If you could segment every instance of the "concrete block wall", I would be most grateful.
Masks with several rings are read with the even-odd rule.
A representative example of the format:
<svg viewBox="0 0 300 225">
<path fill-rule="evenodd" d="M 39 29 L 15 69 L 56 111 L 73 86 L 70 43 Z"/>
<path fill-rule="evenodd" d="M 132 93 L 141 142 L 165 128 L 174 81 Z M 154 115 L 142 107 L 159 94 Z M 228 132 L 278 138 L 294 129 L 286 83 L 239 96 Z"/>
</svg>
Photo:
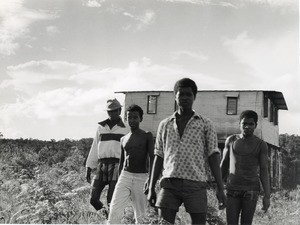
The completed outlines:
<svg viewBox="0 0 300 225">
<path fill-rule="evenodd" d="M 196 111 L 205 116 L 211 119 L 216 127 L 218 134 L 218 139 L 226 139 L 226 137 L 234 133 L 239 133 L 239 114 L 243 111 L 249 109 L 253 110 L 257 112 L 259 116 L 262 115 L 262 111 L 263 107 L 262 100 L 263 92 L 251 92 L 217 91 L 201 91 L 198 95 L 194 106 Z M 227 115 L 227 97 L 232 96 L 238 96 L 237 115 Z M 262 127 L 259 125 L 256 130 L 254 134 L 261 138 L 261 132 Z"/>
<path fill-rule="evenodd" d="M 279 146 L 279 129 L 277 125 L 273 125 L 273 123 L 268 121 L 268 118 L 263 118 L 261 122 L 262 122 L 262 131 L 263 129 L 262 135 L 262 139 L 271 144 L 277 146 Z"/>
<path fill-rule="evenodd" d="M 263 118 L 263 91 L 199 91 L 194 104 L 195 111 L 208 118 L 214 123 L 218 134 L 219 141 L 224 141 L 229 135 L 240 132 L 239 127 L 239 114 L 243 111 L 249 109 L 256 111 L 259 115 L 258 126 L 254 134 L 273 145 L 278 146 L 279 137 L 278 126 L 274 126 L 273 122 L 269 122 L 267 118 Z M 144 92 L 127 92 L 125 96 L 125 108 L 134 103 L 141 106 L 144 111 L 144 119 L 141 124 L 141 128 L 152 132 L 155 137 L 160 121 L 168 117 L 174 112 L 175 104 L 174 95 L 172 91 L 146 91 Z M 237 115 L 226 115 L 227 105 L 227 96 L 237 96 L 238 98 Z M 147 100 L 149 95 L 157 95 L 157 114 L 147 114 Z"/>
<path fill-rule="evenodd" d="M 140 127 L 145 130 L 150 131 L 152 132 L 155 137 L 156 135 L 157 129 L 160 122 L 164 119 L 171 115 L 174 111 L 175 103 L 172 93 L 164 92 L 135 92 L 131 93 L 127 93 L 125 99 L 125 103 L 126 107 L 127 107 L 132 104 L 136 104 L 138 105 L 143 109 L 144 113 L 144 117 Z M 155 114 L 148 114 L 147 111 L 147 104 L 148 96 L 150 95 L 156 95 L 158 96 L 157 101 L 157 113 Z"/>
</svg>

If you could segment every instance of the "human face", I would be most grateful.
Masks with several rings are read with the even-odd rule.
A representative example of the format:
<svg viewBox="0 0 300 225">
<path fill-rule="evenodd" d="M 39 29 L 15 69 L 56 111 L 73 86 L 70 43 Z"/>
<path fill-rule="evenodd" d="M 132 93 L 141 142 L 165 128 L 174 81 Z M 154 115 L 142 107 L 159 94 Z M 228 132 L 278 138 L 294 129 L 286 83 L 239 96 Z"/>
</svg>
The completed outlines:
<svg viewBox="0 0 300 225">
<path fill-rule="evenodd" d="M 113 121 L 119 120 L 120 112 L 121 114 L 121 110 L 119 107 L 119 109 L 108 111 L 107 112 L 110 120 Z"/>
<path fill-rule="evenodd" d="M 253 135 L 255 128 L 256 130 L 257 125 L 254 120 L 253 118 L 243 118 L 240 122 L 240 129 L 242 133 L 243 136 L 249 136 Z"/>
<path fill-rule="evenodd" d="M 176 94 L 175 95 L 175 99 L 177 104 L 180 109 L 192 109 L 192 107 L 195 97 L 194 95 L 191 87 L 179 87 L 179 88 Z"/>
<path fill-rule="evenodd" d="M 139 123 L 140 125 L 141 119 L 139 113 L 140 112 L 134 111 L 128 111 L 127 114 L 127 120 L 129 125 L 132 130 L 135 130 L 139 128 Z"/>
</svg>

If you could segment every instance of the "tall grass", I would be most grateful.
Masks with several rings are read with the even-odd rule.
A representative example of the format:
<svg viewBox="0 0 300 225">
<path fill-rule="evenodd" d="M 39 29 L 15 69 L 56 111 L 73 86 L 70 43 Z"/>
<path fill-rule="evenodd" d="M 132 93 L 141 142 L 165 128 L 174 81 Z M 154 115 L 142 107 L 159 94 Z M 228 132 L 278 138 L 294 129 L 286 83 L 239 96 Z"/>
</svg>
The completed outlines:
<svg viewBox="0 0 300 225">
<path fill-rule="evenodd" d="M 105 224 L 106 220 L 105 216 L 101 211 L 97 212 L 89 203 L 90 186 L 85 180 L 85 169 L 82 164 L 84 157 L 75 147 L 71 152 L 64 160 L 65 161 L 49 164 L 39 162 L 38 156 L 31 152 L 24 151 L 22 156 L 20 152 L 0 151 L 0 223 L 5 224 Z M 259 200 L 253 224 L 256 225 L 272 224 L 298 225 L 300 220 L 300 186 L 299 188 L 289 191 L 282 191 L 272 194 L 271 199 L 271 207 L 267 213 L 261 212 L 261 199 Z M 208 219 L 207 224 L 216 224 L 221 225 L 225 224 L 225 210 L 221 211 L 217 210 L 217 202 L 214 189 L 208 191 L 209 206 Z M 153 208 L 149 208 L 147 214 L 142 218 L 143 224 L 155 224 L 159 221 L 157 213 Z M 185 211 L 184 207 L 181 207 L 177 215 L 176 224 L 190 224 L 191 221 L 189 216 Z M 125 209 L 123 221 L 124 224 L 130 224 L 134 223 L 132 210 L 130 206 Z M 101 196 L 101 200 L 106 203 L 106 188 Z"/>
</svg>

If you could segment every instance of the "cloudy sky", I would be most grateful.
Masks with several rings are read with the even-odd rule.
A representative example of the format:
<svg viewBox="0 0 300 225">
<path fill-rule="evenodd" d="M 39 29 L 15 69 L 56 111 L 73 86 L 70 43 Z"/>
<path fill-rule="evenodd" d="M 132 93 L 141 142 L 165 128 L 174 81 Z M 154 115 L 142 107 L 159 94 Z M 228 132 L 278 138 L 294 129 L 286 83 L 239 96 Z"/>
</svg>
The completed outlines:
<svg viewBox="0 0 300 225">
<path fill-rule="evenodd" d="M 299 11 L 298 0 L 152 0 L 4 0 L 0 0 L 0 132 L 7 138 L 62 139 L 66 138 L 77 139 L 94 136 L 97 122 L 107 117 L 104 109 L 106 98 L 118 97 L 123 102 L 124 96 L 113 92 L 128 90 L 172 90 L 175 80 L 184 77 L 190 77 L 196 81 L 200 90 L 274 90 L 283 92 L 289 111 L 279 111 L 279 132 L 300 135 L 299 27 Z"/>
</svg>

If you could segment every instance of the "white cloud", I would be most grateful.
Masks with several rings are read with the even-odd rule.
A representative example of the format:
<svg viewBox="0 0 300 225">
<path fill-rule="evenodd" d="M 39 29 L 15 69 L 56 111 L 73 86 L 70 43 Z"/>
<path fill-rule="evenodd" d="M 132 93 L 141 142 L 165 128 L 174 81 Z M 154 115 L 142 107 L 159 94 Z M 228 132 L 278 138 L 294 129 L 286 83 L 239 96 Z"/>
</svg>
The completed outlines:
<svg viewBox="0 0 300 225">
<path fill-rule="evenodd" d="M 165 0 L 166 2 L 177 3 L 184 3 L 200 5 L 206 6 L 208 5 L 212 5 L 226 7 L 235 8 L 236 10 L 237 6 L 232 3 L 232 1 L 228 1 L 210 0 Z"/>
<path fill-rule="evenodd" d="M 8 129 L 13 126 L 16 130 L 24 120 L 47 124 L 51 122 L 53 126 L 66 118 L 71 118 L 81 120 L 84 118 L 94 118 L 97 122 L 97 118 L 105 118 L 106 114 L 104 110 L 105 102 L 108 98 L 116 97 L 115 91 L 162 90 L 172 90 L 176 80 L 185 77 L 189 77 L 196 81 L 199 90 L 216 89 L 230 89 L 232 85 L 228 81 L 211 77 L 209 74 L 191 73 L 185 68 L 181 68 L 174 66 L 165 66 L 153 63 L 151 59 L 144 57 L 139 60 L 130 62 L 125 68 L 109 68 L 101 69 L 91 68 L 84 65 L 57 61 L 33 61 L 13 67 L 8 68 L 13 82 L 9 84 L 17 86 L 20 92 L 28 93 L 34 86 L 35 93 L 19 99 L 16 103 L 4 105 L 0 107 L 0 125 L 3 126 L 3 133 L 12 137 L 33 137 L 29 134 L 34 131 L 25 131 L 22 127 L 23 133 L 15 133 Z M 91 135 L 80 131 L 74 132 L 66 129 L 63 137 L 72 137 L 70 133 L 75 133 L 78 138 Z M 44 83 L 52 88 L 47 89 L 42 85 Z M 51 131 L 51 135 L 58 135 L 55 131 Z M 57 85 L 50 85 L 51 82 L 57 82 Z M 70 82 L 69 86 L 65 85 L 65 81 Z M 37 138 L 44 138 L 42 135 Z M 117 99 L 122 101 L 122 97 Z M 283 81 L 278 80 L 279 83 Z"/>
<path fill-rule="evenodd" d="M 139 15 L 134 15 L 131 13 L 127 12 L 123 12 L 123 15 L 132 19 L 137 23 L 135 25 L 129 24 L 124 25 L 123 28 L 125 30 L 134 29 L 134 31 L 139 31 L 144 29 L 150 25 L 154 23 L 155 19 L 155 12 L 152 10 L 148 10 L 150 9 L 146 10 L 141 14 Z"/>
<path fill-rule="evenodd" d="M 17 39 L 23 37 L 29 33 L 29 29 L 30 25 L 36 21 L 56 18 L 54 16 L 45 12 L 31 10 L 24 7 L 23 5 L 24 1 L 22 0 L 10 0 L 8 1 L 1 1 L 0 6 L 0 54 L 7 55 L 13 55 L 17 50 L 20 46 Z"/>
<path fill-rule="evenodd" d="M 155 88 L 157 90 L 172 90 L 176 80 L 185 77 L 189 77 L 199 82 L 199 89 L 208 89 L 212 88 L 214 89 L 224 87 L 230 87 L 231 84 L 226 81 L 219 78 L 216 79 L 208 75 L 191 73 L 186 69 L 181 68 L 177 66 L 165 66 L 152 63 L 151 59 L 144 57 L 137 61 L 132 61 L 128 63 L 127 67 L 123 68 L 108 68 L 101 70 L 86 71 L 82 73 L 78 73 L 72 76 L 72 79 L 81 85 L 89 86 L 91 88 L 100 87 L 104 89 L 117 91 L 134 90 L 147 90 Z"/>
<path fill-rule="evenodd" d="M 182 3 L 187 3 L 196 4 L 200 4 L 204 5 L 204 4 L 206 5 L 211 3 L 211 1 L 209 0 L 165 0 L 166 2 L 170 2 L 175 3 L 173 2 L 177 3 L 175 2 Z"/>
<path fill-rule="evenodd" d="M 37 95 L 27 99 L 23 98 L 18 100 L 16 103 L 10 104 L 5 105 L 0 108 L 1 115 L 1 119 L 8 125 L 14 118 L 43 119 L 48 119 L 55 120 L 55 118 L 65 116 L 87 116 L 99 113 L 99 107 L 96 106 L 100 103 L 102 103 L 99 105 L 103 106 L 107 97 L 106 95 L 103 95 L 103 89 L 98 89 L 84 90 L 74 87 L 70 88 L 62 88 L 54 90 L 44 92 L 37 94 Z M 103 111 L 103 107 L 101 110 Z"/>
<path fill-rule="evenodd" d="M 289 135 L 294 134 L 299 135 L 300 114 L 299 110 L 297 111 L 296 111 L 292 108 L 290 106 L 288 111 L 279 111 L 279 116 L 280 120 L 279 127 L 279 133 L 281 134 L 286 133 L 287 130 Z"/>
<path fill-rule="evenodd" d="M 174 51 L 176 52 L 172 52 L 171 55 L 172 60 L 177 60 L 181 58 L 182 57 L 187 57 L 191 58 L 195 60 L 201 61 L 205 61 L 208 60 L 208 56 L 205 55 L 200 52 L 201 53 L 197 53 L 188 51 Z"/>
<path fill-rule="evenodd" d="M 146 10 L 144 14 L 140 17 L 139 18 L 140 22 L 141 21 L 143 25 L 148 25 L 153 23 L 155 15 L 154 11 L 150 10 Z"/>
<path fill-rule="evenodd" d="M 56 138 L 60 139 L 63 137 L 75 138 L 92 137 L 94 134 L 96 122 L 101 118 L 105 118 L 107 116 L 104 109 L 106 98 L 110 97 L 109 92 L 106 92 L 101 89 L 84 90 L 74 87 L 72 88 L 62 88 L 37 94 L 37 95 L 27 99 L 23 98 L 19 99 L 16 103 L 4 105 L 0 106 L 0 115 L 1 113 L 0 123 L 1 131 L 6 138 L 17 138 L 21 137 L 26 138 L 36 138 L 43 139 Z M 44 132 L 36 132 L 37 129 Z M 83 121 L 87 121 L 86 125 Z"/>
<path fill-rule="evenodd" d="M 299 103 L 300 99 L 300 89 L 299 64 L 299 49 L 295 46 L 298 46 L 298 33 L 295 31 L 288 31 L 277 36 L 267 37 L 260 39 L 251 38 L 246 32 L 241 33 L 234 39 L 224 39 L 224 46 L 235 56 L 237 61 L 248 66 L 250 70 L 247 75 L 253 78 L 253 83 L 249 83 L 248 87 L 255 89 L 259 89 L 281 91 L 284 96 L 289 109 L 289 110 L 300 113 L 300 107 Z"/>
<path fill-rule="evenodd" d="M 213 5 L 227 7 L 236 8 L 241 7 L 250 3 L 260 5 L 267 5 L 273 7 L 277 7 L 279 8 L 285 6 L 291 8 L 298 7 L 298 1 L 294 0 L 242 0 L 244 1 L 237 0 L 231 1 L 233 0 L 222 0 L 224 1 L 216 0 L 165 0 L 163 1 L 174 3 L 185 3 L 201 5 Z"/>
<path fill-rule="evenodd" d="M 298 4 L 298 2 L 294 0 L 283 0 L 285 1 L 281 0 L 245 0 L 244 3 L 248 2 L 252 3 L 268 5 L 277 7 L 288 6 L 297 6 Z"/>
<path fill-rule="evenodd" d="M 32 61 L 22 64 L 15 66 L 9 66 L 7 69 L 7 73 L 11 79 L 3 81 L 1 84 L 2 87 L 13 86 L 16 90 L 24 92 L 31 95 L 35 95 L 40 92 L 48 90 L 52 90 L 57 88 L 66 86 L 66 85 L 70 86 L 73 81 L 69 78 L 73 75 L 84 71 L 89 67 L 82 64 L 78 64 L 70 63 L 63 61 L 54 61 L 42 60 L 40 61 Z"/>
<path fill-rule="evenodd" d="M 30 104 L 23 104 L 23 99 L 18 98 L 16 102 L 17 103 L 11 104 L 2 105 L 0 109 L 1 115 L 2 115 L 1 118 L 7 125 L 14 119 L 11 119 L 17 115 L 20 117 L 24 117 L 23 116 L 27 117 L 28 113 L 29 115 L 31 111 L 30 108 L 31 108 Z"/>
<path fill-rule="evenodd" d="M 84 90 L 73 87 L 71 88 L 63 88 L 43 93 L 41 93 L 37 96 L 31 99 L 30 102 L 32 102 L 33 108 L 33 113 L 39 118 L 45 119 L 43 118 L 49 119 L 58 117 L 63 116 L 86 116 L 99 112 L 97 112 L 96 102 L 104 101 L 104 100 L 101 94 L 103 90 L 101 89 Z"/>
<path fill-rule="evenodd" d="M 124 12 L 123 15 L 126 16 L 130 17 L 131 18 L 135 18 L 133 15 L 127 12 Z"/>
<path fill-rule="evenodd" d="M 59 30 L 57 26 L 47 26 L 46 29 L 47 33 L 52 36 L 60 32 L 59 31 Z"/>
<path fill-rule="evenodd" d="M 106 11 L 114 15 L 116 15 L 124 13 L 124 9 L 118 5 L 113 4 L 109 5 L 106 9 Z"/>
<path fill-rule="evenodd" d="M 247 31 L 240 34 L 234 39 L 224 39 L 224 46 L 235 56 L 237 61 L 244 64 L 248 65 L 252 70 L 251 75 L 258 79 L 263 81 L 260 83 L 265 83 L 269 84 L 278 77 L 282 77 L 286 74 L 294 74 L 296 79 L 297 74 L 294 73 L 298 71 L 298 49 L 294 47 L 298 45 L 298 35 L 295 31 L 291 32 L 281 33 L 281 35 L 276 36 L 261 38 L 263 39 L 255 39 L 248 36 Z"/>
<path fill-rule="evenodd" d="M 53 48 L 51 47 L 44 47 L 42 48 L 45 52 L 49 52 L 49 53 L 53 52 Z"/>
<path fill-rule="evenodd" d="M 140 60 L 130 62 L 126 68 L 108 68 L 100 70 L 93 70 L 83 65 L 57 61 L 53 62 L 44 60 L 39 62 L 33 61 L 13 67 L 9 67 L 9 74 L 13 80 L 2 82 L 2 87 L 8 87 L 8 83 L 20 91 L 20 93 L 27 93 L 26 97 L 19 99 L 16 103 L 3 106 L 0 111 L 2 118 L 10 118 L 23 116 L 32 118 L 47 119 L 65 116 L 78 116 L 83 115 L 96 114 L 103 111 L 103 107 L 105 100 L 113 96 L 115 91 L 138 90 L 149 90 L 155 88 L 155 90 L 172 90 L 176 80 L 185 77 L 189 77 L 195 80 L 199 85 L 199 89 L 205 89 L 228 86 L 228 83 L 219 79 L 215 79 L 203 74 L 192 74 L 183 69 L 176 68 L 172 68 L 152 63 L 149 58 L 144 57 Z M 70 81 L 69 85 L 65 84 Z"/>
<path fill-rule="evenodd" d="M 95 0 L 86 0 L 83 2 L 83 6 L 85 6 L 93 8 L 97 8 L 101 7 L 101 3 L 105 2 L 105 0 L 97 0 L 99 1 Z"/>
</svg>

